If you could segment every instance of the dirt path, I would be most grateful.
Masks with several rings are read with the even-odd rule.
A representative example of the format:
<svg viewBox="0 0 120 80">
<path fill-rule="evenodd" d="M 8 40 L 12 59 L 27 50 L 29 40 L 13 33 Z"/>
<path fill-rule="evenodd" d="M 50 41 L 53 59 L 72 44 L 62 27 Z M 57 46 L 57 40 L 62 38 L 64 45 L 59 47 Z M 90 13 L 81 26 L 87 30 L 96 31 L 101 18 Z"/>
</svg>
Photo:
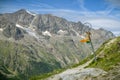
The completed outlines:
<svg viewBox="0 0 120 80">
<path fill-rule="evenodd" d="M 84 64 L 77 67 L 76 68 L 68 69 L 63 72 L 52 76 L 46 79 L 47 80 L 59 80 L 61 78 L 65 77 L 65 76 L 74 74 L 78 73 L 91 63 L 93 60 L 92 58 L 91 60 L 85 63 Z"/>
</svg>

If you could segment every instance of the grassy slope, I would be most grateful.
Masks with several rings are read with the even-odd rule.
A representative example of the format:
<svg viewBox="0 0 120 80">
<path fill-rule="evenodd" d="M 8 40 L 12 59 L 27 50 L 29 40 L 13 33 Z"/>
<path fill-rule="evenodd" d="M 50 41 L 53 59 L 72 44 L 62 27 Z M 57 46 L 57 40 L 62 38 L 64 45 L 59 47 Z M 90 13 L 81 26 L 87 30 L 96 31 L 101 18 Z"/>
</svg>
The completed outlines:
<svg viewBox="0 0 120 80">
<path fill-rule="evenodd" d="M 87 67 L 93 67 L 100 68 L 107 71 L 111 70 L 111 69 L 119 63 L 120 63 L 120 37 L 117 37 L 117 38 L 110 40 L 109 41 L 109 42 L 104 43 L 100 48 L 97 53 L 98 54 L 99 53 L 98 57 L 97 58 L 97 62 L 93 62 Z"/>
<path fill-rule="evenodd" d="M 16 76 L 19 75 L 15 72 L 14 68 L 15 70 L 16 66 L 15 61 L 17 62 L 17 60 L 15 59 L 15 55 L 17 51 L 21 50 L 21 46 L 23 45 L 19 45 L 15 43 L 10 43 L 7 41 L 0 40 L 0 80 L 18 80 L 20 79 Z M 20 62 L 22 63 L 25 61 L 21 59 Z M 18 49 L 17 50 L 15 49 L 16 47 L 16 45 Z M 9 54 L 12 53 L 11 55 Z M 13 69 L 12 67 L 13 65 Z"/>
<path fill-rule="evenodd" d="M 50 60 L 47 64 L 47 60 L 45 63 L 44 59 L 38 62 L 37 62 L 36 58 L 33 57 L 37 56 L 32 54 L 35 52 L 32 47 L 31 49 L 30 46 L 26 46 L 24 45 L 11 42 L 7 41 L 0 40 L 0 80 L 19 80 L 15 77 L 18 76 L 23 79 L 24 77 L 25 79 L 26 75 L 30 75 L 31 77 L 31 75 L 39 73 L 40 74 L 46 73 L 52 71 L 55 67 L 55 69 L 58 68 L 59 64 L 60 63 L 57 63 L 54 59 L 50 59 L 52 63 L 53 62 L 55 62 L 53 63 L 57 65 L 50 64 L 49 65 Z M 44 50 L 40 50 L 41 52 L 39 53 L 43 54 L 44 52 Z M 9 74 L 13 76 L 11 79 L 11 77 L 7 77 Z M 32 66 L 32 69 L 27 67 Z M 49 58 L 49 55 L 45 56 L 47 57 L 48 56 Z M 29 57 L 29 59 L 28 59 L 27 57 Z M 27 61 L 29 60 L 29 62 Z M 34 59 L 36 60 L 33 60 Z"/>
</svg>

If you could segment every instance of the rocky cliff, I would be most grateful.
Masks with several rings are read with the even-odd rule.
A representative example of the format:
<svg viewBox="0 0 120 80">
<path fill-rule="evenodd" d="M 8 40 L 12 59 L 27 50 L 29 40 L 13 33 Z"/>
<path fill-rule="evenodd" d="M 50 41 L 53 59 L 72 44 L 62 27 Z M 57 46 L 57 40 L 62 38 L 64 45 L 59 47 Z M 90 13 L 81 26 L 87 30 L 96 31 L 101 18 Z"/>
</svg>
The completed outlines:
<svg viewBox="0 0 120 80">
<path fill-rule="evenodd" d="M 0 14 L 0 73 L 2 77 L 7 76 L 7 78 L 9 78 L 13 76 L 9 76 L 8 77 L 9 73 L 15 77 L 18 76 L 19 79 L 23 79 L 27 80 L 31 76 L 45 73 L 50 72 L 56 69 L 62 68 L 78 63 L 83 59 L 91 54 L 91 49 L 89 45 L 90 44 L 84 44 L 79 42 L 80 38 L 82 40 L 81 35 L 85 35 L 85 32 L 89 30 L 92 34 L 91 36 L 92 38 L 93 44 L 96 50 L 104 41 L 114 37 L 114 35 L 109 31 L 102 29 L 96 29 L 98 30 L 93 29 L 88 26 L 85 25 L 80 22 L 74 23 L 76 22 L 71 22 L 59 17 L 48 14 L 35 14 L 23 9 L 22 9 L 18 11 L 13 13 Z"/>
</svg>

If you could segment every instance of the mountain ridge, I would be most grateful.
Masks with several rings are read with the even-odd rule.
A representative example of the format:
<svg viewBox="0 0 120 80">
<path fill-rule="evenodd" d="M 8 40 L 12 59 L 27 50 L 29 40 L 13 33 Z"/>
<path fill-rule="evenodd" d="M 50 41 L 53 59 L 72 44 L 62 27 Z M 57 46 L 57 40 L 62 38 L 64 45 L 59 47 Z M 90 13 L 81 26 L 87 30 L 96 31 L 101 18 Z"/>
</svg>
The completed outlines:
<svg viewBox="0 0 120 80">
<path fill-rule="evenodd" d="M 33 15 L 27 12 L 27 11 L 23 9 L 13 13 L 9 13 L 0 15 L 0 37 L 1 35 L 0 42 L 0 57 L 1 61 L 0 63 L 2 66 L 0 67 L 4 66 L 9 70 L 17 75 L 21 78 L 26 80 L 32 76 L 36 75 L 50 72 L 56 69 L 63 68 L 78 63 L 83 59 L 91 54 L 90 44 L 83 44 L 78 41 L 82 39 L 80 35 L 86 36 L 85 35 L 85 31 L 89 31 L 93 34 L 91 36 L 93 44 L 96 50 L 104 41 L 105 41 L 111 38 L 115 37 L 112 33 L 106 30 L 97 29 L 99 30 L 97 30 L 90 28 L 80 22 L 76 22 L 78 23 L 68 21 L 65 19 L 50 15 L 35 14 Z"/>
</svg>

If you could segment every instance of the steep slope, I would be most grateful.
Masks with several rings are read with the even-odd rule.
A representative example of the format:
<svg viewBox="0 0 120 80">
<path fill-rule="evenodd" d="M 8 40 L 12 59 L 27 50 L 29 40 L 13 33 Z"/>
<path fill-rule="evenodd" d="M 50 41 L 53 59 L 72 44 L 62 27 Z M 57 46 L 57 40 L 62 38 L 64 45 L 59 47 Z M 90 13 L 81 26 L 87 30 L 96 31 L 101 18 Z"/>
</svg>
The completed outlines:
<svg viewBox="0 0 120 80">
<path fill-rule="evenodd" d="M 120 37 L 116 37 L 118 38 L 113 39 L 108 42 L 104 44 L 103 45 L 100 49 L 98 57 L 97 62 L 92 63 L 88 66 L 91 67 L 95 67 L 100 68 L 106 71 L 108 71 L 108 73 L 104 76 L 100 76 L 95 78 L 95 80 L 109 80 L 107 79 L 114 80 L 119 80 L 120 78 Z"/>
<path fill-rule="evenodd" d="M 63 72 L 52 76 L 48 78 L 42 80 L 119 80 L 120 78 L 120 55 L 119 57 L 120 53 L 120 37 L 118 37 L 113 39 L 112 39 L 106 42 L 96 51 L 97 57 L 97 61 L 94 61 L 94 60 L 93 56 L 91 59 L 90 57 L 85 60 L 86 62 L 83 64 L 75 68 L 69 69 Z M 35 78 L 35 80 L 39 80 L 39 76 L 38 78 Z M 91 61 L 88 61 L 89 60 Z"/>
<path fill-rule="evenodd" d="M 23 79 L 27 80 L 30 77 L 36 75 L 42 75 L 43 73 L 47 73 L 52 71 L 56 69 L 63 68 L 70 66 L 77 63 L 83 59 L 91 54 L 91 50 L 89 44 L 83 44 L 78 41 L 81 39 L 81 35 L 85 35 L 85 32 L 89 30 L 92 34 L 91 36 L 95 49 L 96 49 L 105 41 L 109 39 L 114 37 L 114 35 L 109 31 L 102 29 L 94 30 L 96 29 L 89 28 L 89 26 L 86 26 L 80 22 L 76 22 L 78 23 L 68 21 L 65 19 L 48 14 L 34 14 L 24 9 L 20 10 L 13 13 L 0 14 L 0 18 L 0 61 L 1 69 L 0 67 L 1 72 L 0 72 L 3 76 L 9 75 L 6 71 L 2 70 L 4 66 L 6 70 L 13 75 L 17 76 L 23 80 Z"/>
</svg>

